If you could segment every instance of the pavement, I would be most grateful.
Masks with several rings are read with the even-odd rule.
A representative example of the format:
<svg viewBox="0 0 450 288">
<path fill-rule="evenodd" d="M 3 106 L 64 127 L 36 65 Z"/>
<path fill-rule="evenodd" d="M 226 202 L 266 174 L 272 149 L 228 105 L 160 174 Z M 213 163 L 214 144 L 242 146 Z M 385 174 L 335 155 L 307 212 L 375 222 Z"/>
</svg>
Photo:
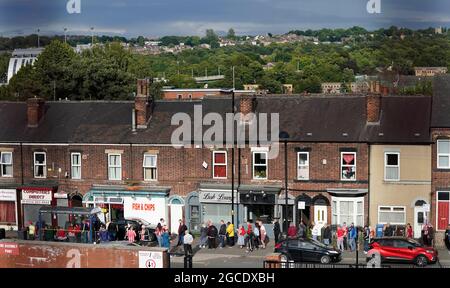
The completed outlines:
<svg viewBox="0 0 450 288">
<path fill-rule="evenodd" d="M 193 268 L 263 268 L 263 264 L 265 257 L 274 252 L 274 244 L 272 240 L 265 249 L 254 250 L 253 252 L 246 252 L 245 248 L 241 249 L 238 246 L 212 249 L 205 248 L 199 249 L 197 242 L 194 242 L 193 249 Z M 171 255 L 171 268 L 184 268 L 184 252 L 182 246 L 177 247 L 172 244 L 170 251 L 172 253 L 179 253 L 180 256 Z M 439 265 L 450 267 L 450 251 L 443 249 L 438 249 L 439 263 L 427 266 L 430 267 L 440 267 Z M 343 259 L 340 263 L 345 264 L 356 264 L 356 252 L 344 251 L 342 255 Z M 363 251 L 359 251 L 358 256 L 359 264 L 366 264 L 366 256 Z M 393 264 L 393 266 L 398 268 L 411 266 L 409 264 Z"/>
</svg>

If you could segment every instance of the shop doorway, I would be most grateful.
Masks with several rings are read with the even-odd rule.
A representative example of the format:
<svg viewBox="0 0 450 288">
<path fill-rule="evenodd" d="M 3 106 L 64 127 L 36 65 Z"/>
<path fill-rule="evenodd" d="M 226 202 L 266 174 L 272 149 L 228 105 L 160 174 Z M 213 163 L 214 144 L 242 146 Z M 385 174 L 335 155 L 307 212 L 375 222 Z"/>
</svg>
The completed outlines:
<svg viewBox="0 0 450 288">
<path fill-rule="evenodd" d="M 424 206 L 426 202 L 422 200 L 418 200 L 415 204 L 414 213 L 414 225 L 413 229 L 414 233 L 414 238 L 420 238 L 421 236 L 421 231 L 424 224 L 426 224 L 427 220 L 428 217 L 427 212 Z"/>
<path fill-rule="evenodd" d="M 296 198 L 296 217 L 298 224 L 302 222 L 306 224 L 310 224 L 311 218 L 311 208 L 312 202 L 311 198 L 307 195 L 306 194 L 302 194 Z"/>
<path fill-rule="evenodd" d="M 179 224 L 179 220 L 184 218 L 183 215 L 183 207 L 184 205 L 182 201 L 178 198 L 174 198 L 170 200 L 169 208 L 170 206 L 170 231 L 174 232 L 175 234 L 178 230 Z"/>
</svg>

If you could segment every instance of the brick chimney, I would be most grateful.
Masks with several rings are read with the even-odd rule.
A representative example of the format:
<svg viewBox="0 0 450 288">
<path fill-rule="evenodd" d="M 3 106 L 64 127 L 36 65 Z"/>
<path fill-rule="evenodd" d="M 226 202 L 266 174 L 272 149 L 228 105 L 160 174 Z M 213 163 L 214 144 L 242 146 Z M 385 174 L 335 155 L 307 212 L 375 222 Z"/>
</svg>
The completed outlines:
<svg viewBox="0 0 450 288">
<path fill-rule="evenodd" d="M 31 98 L 27 100 L 27 121 L 28 127 L 35 128 L 33 127 L 38 127 L 39 123 L 42 118 L 44 114 L 45 103 L 43 99 L 34 97 L 36 98 Z"/>
<path fill-rule="evenodd" d="M 151 107 L 153 103 L 149 98 L 150 88 L 150 79 L 137 79 L 137 94 L 135 98 L 135 107 L 136 121 L 136 125 L 138 129 L 143 129 L 147 128 L 147 120 L 151 113 Z"/>
<path fill-rule="evenodd" d="M 256 99 L 255 95 L 241 95 L 240 100 L 240 109 L 239 111 L 242 115 L 243 121 L 247 121 L 251 120 L 249 119 L 250 115 L 247 114 L 254 112 L 255 112 L 256 104 Z"/>
<path fill-rule="evenodd" d="M 380 121 L 381 101 L 381 95 L 379 94 L 368 94 L 366 97 L 366 108 L 367 122 L 370 123 L 375 123 Z"/>
</svg>

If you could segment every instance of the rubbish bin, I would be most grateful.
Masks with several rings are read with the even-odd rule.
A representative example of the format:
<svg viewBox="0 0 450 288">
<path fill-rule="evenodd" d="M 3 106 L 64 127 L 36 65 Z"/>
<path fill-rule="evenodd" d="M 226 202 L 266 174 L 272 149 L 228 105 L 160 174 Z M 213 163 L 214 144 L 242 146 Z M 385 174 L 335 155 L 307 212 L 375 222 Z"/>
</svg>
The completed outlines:
<svg viewBox="0 0 450 288">
<path fill-rule="evenodd" d="M 23 240 L 27 240 L 27 229 L 19 229 L 18 232 L 18 239 Z"/>
<path fill-rule="evenodd" d="M 7 238 L 6 237 L 6 230 L 4 228 L 0 228 L 0 240 Z"/>
<path fill-rule="evenodd" d="M 376 229 L 376 237 L 383 237 L 383 231 L 384 225 L 382 224 L 377 224 Z"/>
</svg>

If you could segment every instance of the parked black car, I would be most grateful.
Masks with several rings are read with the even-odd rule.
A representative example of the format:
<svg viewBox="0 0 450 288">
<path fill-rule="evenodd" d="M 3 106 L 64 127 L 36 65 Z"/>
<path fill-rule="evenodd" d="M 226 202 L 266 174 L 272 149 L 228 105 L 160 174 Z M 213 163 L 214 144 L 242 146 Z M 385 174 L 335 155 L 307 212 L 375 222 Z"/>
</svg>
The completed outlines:
<svg viewBox="0 0 450 288">
<path fill-rule="evenodd" d="M 281 260 L 283 261 L 306 262 L 319 262 L 325 264 L 333 262 L 338 262 L 342 260 L 341 252 L 336 250 L 321 243 L 315 240 L 311 239 L 298 238 L 296 239 L 288 239 L 281 242 L 275 245 L 275 253 L 282 253 Z"/>
<path fill-rule="evenodd" d="M 115 220 L 111 221 L 111 222 L 116 224 L 118 228 L 117 236 L 117 240 L 121 241 L 125 239 L 126 227 L 130 224 L 133 230 L 135 230 L 137 236 L 136 239 L 138 241 L 140 240 L 141 226 L 144 225 L 146 230 L 146 235 L 149 235 L 146 237 L 146 241 L 153 242 L 157 241 L 157 240 L 154 227 L 151 227 L 151 225 L 143 220 L 139 219 L 117 219 L 119 220 Z"/>
</svg>

